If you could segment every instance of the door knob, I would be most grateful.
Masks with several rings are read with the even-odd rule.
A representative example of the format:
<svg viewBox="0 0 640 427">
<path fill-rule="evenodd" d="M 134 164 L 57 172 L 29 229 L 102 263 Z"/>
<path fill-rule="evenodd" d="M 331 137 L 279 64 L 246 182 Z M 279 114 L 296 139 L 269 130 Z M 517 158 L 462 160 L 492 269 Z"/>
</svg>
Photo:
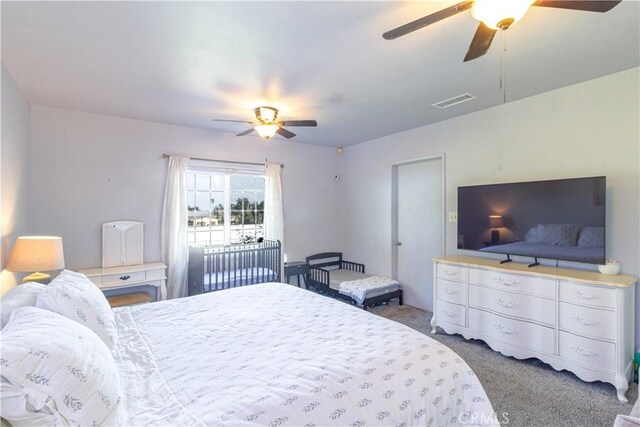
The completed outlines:
<svg viewBox="0 0 640 427">
<path fill-rule="evenodd" d="M 395 246 L 400 246 L 403 244 L 399 241 L 396 241 L 395 244 Z"/>
</svg>

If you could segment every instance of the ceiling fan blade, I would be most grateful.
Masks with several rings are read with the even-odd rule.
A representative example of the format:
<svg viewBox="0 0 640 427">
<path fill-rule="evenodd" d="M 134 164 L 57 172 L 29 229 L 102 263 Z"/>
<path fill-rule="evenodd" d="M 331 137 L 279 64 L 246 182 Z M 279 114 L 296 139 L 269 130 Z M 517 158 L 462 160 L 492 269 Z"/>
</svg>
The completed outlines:
<svg viewBox="0 0 640 427">
<path fill-rule="evenodd" d="M 464 60 L 466 62 L 476 59 L 486 54 L 491 44 L 497 30 L 491 29 L 481 22 L 479 25 L 470 45 Z"/>
<path fill-rule="evenodd" d="M 255 129 L 254 128 L 250 128 L 236 135 L 237 136 L 244 136 L 249 134 L 255 131 Z"/>
<path fill-rule="evenodd" d="M 296 136 L 297 135 L 281 127 L 275 132 L 282 136 L 288 139 L 292 138 Z"/>
<path fill-rule="evenodd" d="M 534 6 L 549 7 L 574 10 L 605 13 L 612 9 L 619 4 L 623 0 L 585 0 L 581 1 L 577 0 L 538 0 L 532 5 Z"/>
<path fill-rule="evenodd" d="M 235 120 L 217 119 L 212 119 L 212 121 L 217 122 L 227 122 L 242 123 L 253 124 L 253 122 L 251 121 L 239 120 Z"/>
<path fill-rule="evenodd" d="M 467 0 L 459 3 L 411 22 L 386 32 L 383 34 L 383 38 L 387 40 L 392 40 L 410 33 L 444 19 L 462 12 L 471 8 L 473 4 L 473 0 Z"/>
<path fill-rule="evenodd" d="M 313 120 L 290 120 L 286 121 L 280 122 L 280 125 L 285 126 L 296 127 L 316 127 L 318 126 L 317 121 Z"/>
</svg>

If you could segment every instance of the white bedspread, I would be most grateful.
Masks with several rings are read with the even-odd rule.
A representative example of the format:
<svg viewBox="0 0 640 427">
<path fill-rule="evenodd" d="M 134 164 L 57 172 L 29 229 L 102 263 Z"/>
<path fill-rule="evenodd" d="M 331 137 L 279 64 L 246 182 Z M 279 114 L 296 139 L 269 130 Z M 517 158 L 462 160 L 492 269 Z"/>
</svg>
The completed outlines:
<svg viewBox="0 0 640 427">
<path fill-rule="evenodd" d="M 362 304 L 368 294 L 372 292 L 390 288 L 395 291 L 399 286 L 399 282 L 390 278 L 379 276 L 368 276 L 368 277 L 356 280 L 341 282 L 339 292 L 342 294 L 347 295 L 354 299 L 357 303 Z"/>
<path fill-rule="evenodd" d="M 410 328 L 332 299 L 284 284 L 268 283 L 115 310 L 119 331 L 119 359 L 129 425 L 212 425 L 216 426 L 293 425 L 305 426 L 324 425 L 475 425 L 467 417 L 491 417 L 493 410 L 478 380 L 465 362 L 445 346 Z"/>
</svg>

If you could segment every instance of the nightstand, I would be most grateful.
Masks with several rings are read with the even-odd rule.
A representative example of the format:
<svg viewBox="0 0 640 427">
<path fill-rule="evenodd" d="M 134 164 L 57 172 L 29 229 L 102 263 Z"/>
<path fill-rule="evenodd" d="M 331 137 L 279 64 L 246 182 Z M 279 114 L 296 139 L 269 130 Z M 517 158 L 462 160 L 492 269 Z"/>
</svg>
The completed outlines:
<svg viewBox="0 0 640 427">
<path fill-rule="evenodd" d="M 297 276 L 297 284 L 299 288 L 301 284 L 301 276 L 303 276 L 304 282 L 306 287 L 307 278 L 309 274 L 310 270 L 309 264 L 305 262 L 298 261 L 294 261 L 285 263 L 284 267 L 286 279 L 289 284 L 291 276 Z"/>
<path fill-rule="evenodd" d="M 87 269 L 78 271 L 84 274 L 99 288 L 106 294 L 108 298 L 128 294 L 132 296 L 128 298 L 120 298 L 122 305 L 127 305 L 139 303 L 145 301 L 139 301 L 141 296 L 133 297 L 140 292 L 142 287 L 151 286 L 155 288 L 155 301 L 166 299 L 166 266 L 162 263 L 149 263 L 145 264 L 115 267 Z M 131 301 L 127 304 L 123 300 Z"/>
</svg>

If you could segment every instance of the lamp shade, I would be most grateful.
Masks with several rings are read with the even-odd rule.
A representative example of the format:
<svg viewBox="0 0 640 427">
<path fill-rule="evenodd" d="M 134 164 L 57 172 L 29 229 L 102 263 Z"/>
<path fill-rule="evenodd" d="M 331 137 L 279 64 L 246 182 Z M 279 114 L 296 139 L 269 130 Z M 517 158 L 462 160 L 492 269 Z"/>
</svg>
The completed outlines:
<svg viewBox="0 0 640 427">
<path fill-rule="evenodd" d="M 503 219 L 501 215 L 490 215 L 489 218 L 489 228 L 499 228 L 503 227 Z"/>
<path fill-rule="evenodd" d="M 6 268 L 10 271 L 17 272 L 23 272 L 46 271 L 59 270 L 65 267 L 62 241 L 61 237 L 51 236 L 24 236 L 17 239 Z"/>
</svg>

